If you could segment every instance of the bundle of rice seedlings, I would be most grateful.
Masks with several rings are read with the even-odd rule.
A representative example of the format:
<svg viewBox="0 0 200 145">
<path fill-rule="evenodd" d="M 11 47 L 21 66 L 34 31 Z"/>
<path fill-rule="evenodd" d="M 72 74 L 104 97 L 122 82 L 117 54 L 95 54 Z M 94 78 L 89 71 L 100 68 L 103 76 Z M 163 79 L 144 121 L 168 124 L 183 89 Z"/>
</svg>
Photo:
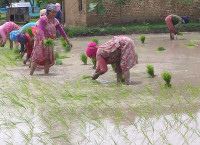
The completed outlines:
<svg viewBox="0 0 200 145">
<path fill-rule="evenodd" d="M 33 37 L 34 36 L 32 31 L 31 27 L 27 27 L 29 28 L 26 28 L 26 33 L 28 33 L 30 37 Z"/>
<path fill-rule="evenodd" d="M 141 35 L 140 38 L 140 39 L 143 44 L 146 38 L 146 36 L 145 35 Z"/>
<path fill-rule="evenodd" d="M 154 77 L 154 67 L 150 65 L 147 65 L 147 73 L 150 75 L 148 76 Z"/>
<path fill-rule="evenodd" d="M 61 44 L 64 49 L 66 52 L 70 52 L 71 50 L 71 46 L 69 45 L 68 44 L 66 40 L 62 37 L 61 38 Z"/>
<path fill-rule="evenodd" d="M 111 64 L 113 71 L 115 71 L 115 65 L 117 64 Z"/>
<path fill-rule="evenodd" d="M 138 63 L 138 53 L 136 53 L 136 63 Z"/>
<path fill-rule="evenodd" d="M 84 52 L 81 56 L 81 59 L 85 66 L 86 64 L 87 66 L 87 56 Z"/>
<path fill-rule="evenodd" d="M 54 55 L 55 60 L 60 58 L 58 52 L 56 51 L 55 50 Z"/>
<path fill-rule="evenodd" d="M 171 87 L 170 80 L 171 82 L 171 78 L 172 78 L 170 73 L 164 72 L 163 74 L 162 72 L 162 77 L 165 82 L 165 86 L 170 87 Z"/>
<path fill-rule="evenodd" d="M 99 44 L 99 40 L 96 38 L 92 38 L 92 42 L 94 42 L 98 45 Z"/>
<path fill-rule="evenodd" d="M 63 64 L 61 60 L 59 59 L 60 58 L 56 59 L 55 63 L 57 64 L 55 65 L 62 65 Z"/>
<path fill-rule="evenodd" d="M 96 61 L 97 63 L 96 59 L 91 59 L 93 64 L 93 69 L 96 69 Z"/>
<path fill-rule="evenodd" d="M 188 43 L 188 44 L 185 45 L 187 46 L 194 46 L 196 45 L 192 43 Z"/>
<path fill-rule="evenodd" d="M 46 47 L 53 47 L 54 45 L 55 44 L 53 39 L 49 38 L 48 40 L 44 40 L 44 43 Z"/>
<path fill-rule="evenodd" d="M 182 36 L 183 36 L 183 32 L 179 32 L 179 35 Z"/>
<path fill-rule="evenodd" d="M 165 48 L 161 46 L 157 48 L 157 51 L 161 51 L 165 50 Z"/>
<path fill-rule="evenodd" d="M 82 79 L 86 79 L 91 78 L 91 76 L 85 75 L 84 76 L 83 74 Z"/>
</svg>

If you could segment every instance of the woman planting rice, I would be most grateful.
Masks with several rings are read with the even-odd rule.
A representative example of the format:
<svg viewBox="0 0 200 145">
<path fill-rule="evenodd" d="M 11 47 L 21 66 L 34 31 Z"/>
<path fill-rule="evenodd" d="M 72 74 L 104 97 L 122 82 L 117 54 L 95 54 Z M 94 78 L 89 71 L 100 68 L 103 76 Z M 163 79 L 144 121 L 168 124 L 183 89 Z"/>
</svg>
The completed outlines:
<svg viewBox="0 0 200 145">
<path fill-rule="evenodd" d="M 54 40 L 56 37 L 56 31 L 57 29 L 70 46 L 72 46 L 72 45 L 69 41 L 66 34 L 61 26 L 59 22 L 55 17 L 56 13 L 57 13 L 57 9 L 56 5 L 52 4 L 48 4 L 46 8 L 46 15 L 41 17 L 39 21 L 39 25 L 36 30 L 35 38 L 34 43 L 34 47 L 32 55 L 32 59 L 30 75 L 33 75 L 34 72 L 36 67 L 44 68 L 44 73 L 47 74 L 49 73 L 49 68 L 53 65 L 55 64 L 53 46 L 50 47 L 45 45 L 44 41 L 50 38 Z"/>
<path fill-rule="evenodd" d="M 122 36 L 114 36 L 112 39 L 102 45 L 98 47 L 97 47 L 96 43 L 93 42 L 89 44 L 86 50 L 86 52 L 87 56 L 93 59 L 96 59 L 97 61 L 97 67 L 95 73 L 92 78 L 93 79 L 95 80 L 96 79 L 101 75 L 105 73 L 108 70 L 107 65 L 108 64 L 115 64 L 115 71 L 117 74 L 117 83 L 121 83 L 120 82 L 122 78 L 122 73 L 125 77 L 125 84 L 128 85 L 130 84 L 130 71 L 129 71 L 136 63 L 136 57 L 133 40 L 128 37 Z"/>
<path fill-rule="evenodd" d="M 174 35 L 177 35 L 175 34 L 179 35 L 179 28 L 181 23 L 185 24 L 188 23 L 189 23 L 189 18 L 187 16 L 183 16 L 181 17 L 176 15 L 170 14 L 172 15 L 168 15 L 165 19 L 166 24 L 170 33 L 170 39 L 173 40 L 174 40 Z"/>
<path fill-rule="evenodd" d="M 4 47 L 4 44 L 5 46 L 7 40 L 7 36 L 10 36 L 10 32 L 14 30 L 19 30 L 19 26 L 13 22 L 9 21 L 11 22 L 7 22 L 0 26 L 0 37 L 2 37 L 0 42 L 0 46 L 3 47 Z M 13 42 L 9 37 L 10 45 L 10 49 L 14 48 L 13 47 Z M 16 41 L 15 45 L 16 43 L 16 47 L 18 50 L 18 44 Z"/>
</svg>

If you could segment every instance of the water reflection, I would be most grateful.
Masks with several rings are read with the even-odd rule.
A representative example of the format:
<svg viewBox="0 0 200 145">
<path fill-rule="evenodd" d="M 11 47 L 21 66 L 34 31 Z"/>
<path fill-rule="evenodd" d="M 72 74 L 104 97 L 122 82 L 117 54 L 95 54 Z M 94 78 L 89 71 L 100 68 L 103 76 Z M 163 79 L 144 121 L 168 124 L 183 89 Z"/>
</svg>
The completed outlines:
<svg viewBox="0 0 200 145">
<path fill-rule="evenodd" d="M 116 144 L 121 145 L 134 145 L 134 144 L 138 145 L 145 144 L 143 145 L 150 144 L 158 145 L 165 144 L 180 145 L 185 144 L 196 145 L 200 144 L 200 137 L 199 139 L 200 131 L 200 124 L 199 126 L 200 120 L 200 113 L 193 116 L 184 114 L 179 115 L 177 114 L 173 114 L 159 117 L 151 118 L 146 118 L 136 117 L 134 122 L 128 126 L 122 123 L 120 125 L 116 125 L 112 120 L 106 119 L 102 121 L 102 126 L 98 126 L 92 121 L 86 123 L 86 128 L 85 133 L 82 129 L 82 135 L 85 136 L 81 138 L 77 138 L 77 136 L 74 136 L 74 141 L 83 145 L 87 144 L 88 145 L 100 144 L 105 145 L 112 145 Z"/>
</svg>

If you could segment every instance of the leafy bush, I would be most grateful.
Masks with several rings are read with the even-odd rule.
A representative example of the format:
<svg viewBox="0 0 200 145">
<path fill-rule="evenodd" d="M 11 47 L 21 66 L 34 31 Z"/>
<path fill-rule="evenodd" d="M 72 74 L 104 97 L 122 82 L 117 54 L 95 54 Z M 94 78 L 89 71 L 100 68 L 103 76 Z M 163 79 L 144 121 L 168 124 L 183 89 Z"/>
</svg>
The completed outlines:
<svg viewBox="0 0 200 145">
<path fill-rule="evenodd" d="M 162 77 L 165 82 L 165 84 L 167 87 L 171 87 L 170 80 L 171 82 L 171 74 L 166 72 L 164 72 L 163 74 L 162 72 Z"/>
<path fill-rule="evenodd" d="M 93 38 L 92 41 L 93 42 L 94 42 L 98 45 L 99 44 L 99 40 L 97 38 Z"/>
<path fill-rule="evenodd" d="M 154 77 L 154 67 L 150 65 L 147 65 L 147 73 L 152 77 Z"/>
<path fill-rule="evenodd" d="M 143 44 L 146 38 L 146 36 L 145 35 L 141 35 L 140 38 L 140 39 Z"/>
<path fill-rule="evenodd" d="M 157 51 L 161 51 L 165 50 L 165 48 L 161 46 L 160 45 L 157 49 Z"/>
<path fill-rule="evenodd" d="M 81 59 L 85 66 L 86 64 L 87 66 L 87 57 L 85 53 L 81 54 Z"/>
</svg>

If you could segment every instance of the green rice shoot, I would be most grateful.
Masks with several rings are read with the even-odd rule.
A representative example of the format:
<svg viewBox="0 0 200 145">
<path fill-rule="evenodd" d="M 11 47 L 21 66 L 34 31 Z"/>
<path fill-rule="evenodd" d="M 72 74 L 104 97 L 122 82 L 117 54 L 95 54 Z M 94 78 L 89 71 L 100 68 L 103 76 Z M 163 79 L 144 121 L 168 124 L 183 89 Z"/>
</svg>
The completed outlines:
<svg viewBox="0 0 200 145">
<path fill-rule="evenodd" d="M 146 36 L 145 35 L 141 35 L 140 38 L 141 42 L 144 43 L 146 38 Z"/>
<path fill-rule="evenodd" d="M 157 48 L 157 51 L 164 51 L 166 49 L 164 47 L 160 46 Z"/>
<path fill-rule="evenodd" d="M 192 43 L 188 43 L 187 45 L 186 43 L 186 46 L 190 46 L 194 47 L 196 45 Z"/>
<path fill-rule="evenodd" d="M 88 58 L 86 54 L 84 53 L 82 53 L 81 56 L 81 60 L 85 66 L 86 64 L 87 66 L 87 58 Z"/>
<path fill-rule="evenodd" d="M 99 44 L 99 40 L 96 38 L 92 38 L 92 42 L 95 42 L 97 46 Z"/>
</svg>

